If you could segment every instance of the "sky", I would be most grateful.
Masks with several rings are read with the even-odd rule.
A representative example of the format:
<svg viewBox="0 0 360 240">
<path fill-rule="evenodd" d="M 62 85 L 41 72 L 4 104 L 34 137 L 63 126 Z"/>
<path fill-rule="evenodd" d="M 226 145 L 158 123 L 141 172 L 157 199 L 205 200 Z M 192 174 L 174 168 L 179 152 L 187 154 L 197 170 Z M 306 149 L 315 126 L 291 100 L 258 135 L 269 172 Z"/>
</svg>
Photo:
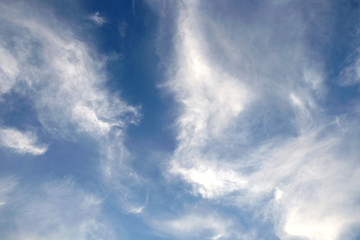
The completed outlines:
<svg viewBox="0 0 360 240">
<path fill-rule="evenodd" d="M 92 240 L 238 240 L 360 240 L 360 2 L 356 0 L 174 0 L 0 0 L 0 239 L 9 240 Z"/>
</svg>

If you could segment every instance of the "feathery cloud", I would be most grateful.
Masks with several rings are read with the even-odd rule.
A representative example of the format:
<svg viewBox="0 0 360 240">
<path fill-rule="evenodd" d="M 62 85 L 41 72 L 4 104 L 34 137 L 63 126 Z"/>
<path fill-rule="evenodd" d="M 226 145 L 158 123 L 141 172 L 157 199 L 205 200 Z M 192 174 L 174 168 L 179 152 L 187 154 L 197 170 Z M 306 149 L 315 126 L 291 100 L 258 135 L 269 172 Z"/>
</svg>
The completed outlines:
<svg viewBox="0 0 360 240">
<path fill-rule="evenodd" d="M 89 19 L 99 26 L 101 26 L 105 24 L 107 22 L 105 17 L 99 15 L 101 14 L 98 12 L 96 12 L 92 14 L 87 18 Z"/>
<path fill-rule="evenodd" d="M 99 172 L 109 188 L 116 188 L 114 182 L 122 182 L 113 179 L 128 178 L 133 178 L 133 184 L 140 179 L 127 164 L 129 154 L 124 145 L 124 137 L 127 127 L 131 124 L 137 124 L 140 117 L 139 107 L 129 105 L 120 97 L 118 92 L 111 92 L 106 86 L 107 76 L 104 66 L 106 62 L 87 42 L 78 37 L 82 33 L 76 33 L 70 26 L 54 16 L 50 10 L 40 16 L 39 11 L 28 11 L 31 7 L 22 1 L 11 3 L 1 3 L 0 7 L 2 26 L 0 30 L 0 51 L 6 54 L 1 56 L 0 70 L 6 74 L 0 80 L 5 83 L 1 85 L 1 93 L 11 93 L 25 98 L 34 109 L 39 126 L 53 139 L 65 139 L 70 141 L 80 135 L 90 137 L 97 145 Z M 36 139 L 28 134 L 3 129 L 2 143 L 23 152 L 26 151 L 35 154 L 43 154 L 47 148 L 36 144 Z M 101 19 L 99 14 L 95 14 L 97 20 Z M 12 133 L 13 138 L 6 138 Z M 121 197 L 123 192 L 117 192 Z M 38 8 L 45 8 L 40 4 Z M 121 200 L 126 202 L 125 197 Z M 120 187 L 126 189 L 125 185 Z M 127 189 L 129 195 L 131 190 Z"/>
<path fill-rule="evenodd" d="M 255 17 L 247 17 L 238 12 L 234 13 L 226 3 L 206 3 L 202 1 L 184 1 L 175 6 L 177 11 L 174 44 L 175 57 L 168 73 L 168 81 L 164 84 L 179 103 L 179 114 L 176 127 L 178 144 L 169 166 L 170 175 L 180 176 L 191 188 L 190 193 L 221 204 L 230 204 L 240 209 L 246 208 L 251 216 L 271 220 L 275 226 L 274 233 L 283 239 L 302 237 L 309 239 L 339 239 L 359 223 L 355 216 L 359 216 L 356 200 L 359 194 L 355 183 L 359 181 L 357 173 L 360 167 L 353 154 L 346 153 L 343 149 L 351 132 L 344 124 L 334 125 L 335 118 L 325 115 L 323 101 L 326 96 L 326 84 L 321 64 L 315 62 L 308 56 L 308 46 L 305 41 L 308 26 L 299 12 L 293 7 L 292 2 L 270 3 L 253 9 Z M 320 8 L 327 4 L 322 2 Z M 225 12 L 227 17 L 221 17 Z"/>
<path fill-rule="evenodd" d="M 93 195 L 85 192 L 78 188 L 74 182 L 70 179 L 64 179 L 64 180 L 45 183 L 38 187 L 23 189 L 24 186 L 18 186 L 18 192 L 21 188 L 21 193 L 17 194 L 8 205 L 7 211 L 12 214 L 7 218 L 8 224 L 13 224 L 14 228 L 0 234 L 4 239 L 17 239 L 21 238 L 34 239 L 115 239 L 113 230 L 111 226 L 107 224 L 101 213 L 101 208 L 102 200 Z"/>
<path fill-rule="evenodd" d="M 9 148 L 21 154 L 26 154 L 39 155 L 44 154 L 47 150 L 47 146 L 43 145 L 44 144 L 39 144 L 37 138 L 35 134 L 30 132 L 24 132 L 24 133 L 12 128 L 0 128 L 0 144 L 5 147 Z"/>
<path fill-rule="evenodd" d="M 156 230 L 163 235 L 170 236 L 176 239 L 195 239 L 204 238 L 213 240 L 224 239 L 245 239 L 243 240 L 253 239 L 254 233 L 250 231 L 247 233 L 241 233 L 240 229 L 236 228 L 236 220 L 228 216 L 221 215 L 215 211 L 209 211 L 207 208 L 206 212 L 192 209 L 194 210 L 187 212 L 175 217 L 170 218 L 166 218 L 159 220 L 154 220 L 151 224 Z"/>
</svg>

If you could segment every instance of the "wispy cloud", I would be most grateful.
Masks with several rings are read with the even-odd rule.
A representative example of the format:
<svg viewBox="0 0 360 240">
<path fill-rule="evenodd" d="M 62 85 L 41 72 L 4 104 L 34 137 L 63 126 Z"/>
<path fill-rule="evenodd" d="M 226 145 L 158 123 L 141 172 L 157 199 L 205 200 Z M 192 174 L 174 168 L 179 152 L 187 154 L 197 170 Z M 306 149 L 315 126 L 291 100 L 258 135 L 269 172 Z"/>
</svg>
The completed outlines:
<svg viewBox="0 0 360 240">
<path fill-rule="evenodd" d="M 100 55 L 83 40 L 79 40 L 80 33 L 75 33 L 70 26 L 54 16 L 48 8 L 45 14 L 40 15 L 38 11 L 29 11 L 30 6 L 20 1 L 15 3 L 1 3 L 0 7 L 2 26 L 0 33 L 0 50 L 4 53 L 1 58 L 9 63 L 0 62 L 1 71 L 5 73 L 5 77 L 0 79 L 3 83 L 1 89 L 2 93 L 10 93 L 26 98 L 33 108 L 41 128 L 53 139 L 64 139 L 70 141 L 80 135 L 90 137 L 97 145 L 99 172 L 108 189 L 118 195 L 122 203 L 131 205 L 129 196 L 133 190 L 122 185 L 122 178 L 134 183 L 142 183 L 131 168 L 127 166 L 130 156 L 124 145 L 125 131 L 130 124 L 137 124 L 140 117 L 140 111 L 139 107 L 128 105 L 120 96 L 119 92 L 111 92 L 106 86 L 107 77 L 105 69 L 106 57 Z M 4 145 L 15 148 L 19 151 L 26 151 L 35 154 L 40 154 L 46 152 L 46 147 L 37 144 L 34 135 L 5 130 L 1 131 L 8 136 L 12 134 L 13 138 L 2 137 Z M 103 25 L 105 20 L 98 14 L 94 14 L 94 20 Z M 114 191 L 120 188 L 124 191 Z M 39 4 L 38 8 L 45 8 Z M 123 193 L 127 188 L 127 194 Z"/>
<path fill-rule="evenodd" d="M 0 74 L 1 72 L 0 79 L 0 84 L 1 82 L 0 91 L 0 96 L 3 94 L 8 92 L 13 86 L 15 84 L 16 78 L 19 73 L 19 69 L 16 61 L 9 51 L 2 47 L 0 47 Z"/>
<path fill-rule="evenodd" d="M 8 203 L 9 196 L 14 190 L 18 182 L 14 177 L 4 177 L 0 178 L 0 209 Z"/>
<path fill-rule="evenodd" d="M 87 18 L 92 21 L 99 26 L 100 26 L 104 25 L 107 21 L 105 17 L 101 16 L 99 12 L 96 12 L 92 14 Z"/>
<path fill-rule="evenodd" d="M 128 26 L 128 24 L 124 21 L 120 22 L 118 25 L 118 29 L 120 37 L 124 38 L 126 35 L 127 30 Z"/>
<path fill-rule="evenodd" d="M 137 109 L 120 100 L 114 93 L 112 97 L 103 86 L 106 79 L 101 68 L 103 63 L 100 59 L 96 60 L 91 55 L 91 51 L 84 42 L 76 40 L 73 33 L 60 24 L 56 29 L 51 27 L 55 20 L 49 17 L 48 21 L 42 21 L 40 16 L 36 17 L 23 13 L 21 8 L 13 8 L 2 4 L 3 17 L 8 16 L 4 21 L 4 27 L 13 29 L 6 33 L 2 32 L 3 39 L 9 39 L 2 45 L 11 45 L 8 51 L 14 61 L 14 66 L 19 66 L 19 70 L 15 71 L 17 76 L 16 80 L 23 88 L 27 88 L 27 92 L 32 92 L 29 96 L 32 100 L 38 112 L 41 123 L 49 130 L 55 131 L 59 134 L 68 135 L 74 128 L 78 131 L 83 131 L 95 136 L 106 135 L 111 128 L 122 131 L 128 122 L 136 122 Z M 23 16 L 18 18 L 14 16 Z"/>
<path fill-rule="evenodd" d="M 128 124 L 136 123 L 139 115 L 136 107 L 130 106 L 120 99 L 116 93 L 112 94 L 103 86 L 106 80 L 102 67 L 104 63 L 100 58 L 94 59 L 95 53 L 90 50 L 84 42 L 77 40 L 74 35 L 67 27 L 60 24 L 55 28 L 51 27 L 58 21 L 50 16 L 31 16 L 25 13 L 22 8 L 13 8 L 3 4 L 1 8 L 4 28 L 8 29 L 8 32 L 2 31 L 2 37 L 8 42 L 2 42 L 3 46 L 12 45 L 7 51 L 13 61 L 14 70 L 8 71 L 11 76 L 16 75 L 16 81 L 19 85 L 11 90 L 19 94 L 28 93 L 27 97 L 31 99 L 37 111 L 39 120 L 46 129 L 55 135 L 66 137 L 77 132 L 84 132 L 97 139 L 107 136 L 111 131 L 120 137 Z M 41 21 L 42 17 L 48 17 L 47 21 Z"/>
<path fill-rule="evenodd" d="M 241 233 L 240 229 L 236 228 L 236 220 L 235 220 L 228 216 L 223 216 L 219 214 L 215 211 L 209 212 L 208 210 L 202 212 L 198 210 L 194 210 L 175 217 L 162 219 L 163 220 L 155 220 L 150 224 L 159 231 L 158 232 L 164 235 L 169 236 L 176 239 L 197 239 L 201 238 L 214 240 L 221 239 L 245 239 L 243 240 L 252 239 L 254 237 L 253 233 Z"/>
<path fill-rule="evenodd" d="M 175 151 L 147 156 L 139 155 L 141 159 L 134 163 L 126 141 L 128 125 L 139 123 L 141 117 L 140 106 L 132 106 L 120 97 L 120 93 L 108 88 L 107 57 L 100 55 L 81 33 L 81 26 L 71 27 L 71 20 L 64 21 L 52 11 L 38 1 L 19 1 L 0 2 L 0 103 L 4 106 L 14 98 L 23 99 L 31 108 L 33 121 L 27 122 L 11 105 L 0 119 L 0 145 L 21 154 L 46 155 L 39 160 L 41 176 L 30 180 L 27 167 L 21 170 L 27 173 L 17 178 L 0 178 L 0 212 L 6 214 L 6 230 L 0 232 L 0 239 L 119 239 L 120 216 L 124 211 L 133 220 L 148 223 L 149 232 L 172 239 L 296 239 L 331 240 L 350 239 L 354 231 L 360 227 L 359 196 L 360 169 L 359 160 L 360 152 L 359 107 L 347 106 L 351 112 L 337 115 L 329 110 L 330 91 L 334 84 L 329 84 L 326 60 L 314 45 L 321 41 L 307 39 L 314 33 L 314 16 L 319 15 L 326 24 L 330 24 L 325 14 L 337 4 L 319 0 L 315 5 L 300 0 L 284 1 L 224 1 L 184 0 L 173 2 L 162 0 L 148 0 L 151 6 L 158 8 L 160 18 L 159 49 L 166 72 L 166 81 L 160 84 L 162 90 L 170 92 L 177 103 L 171 110 L 177 113 L 173 124 L 176 141 Z M 85 152 L 91 147 L 91 157 L 76 156 L 58 171 L 51 171 L 61 165 L 62 155 L 47 160 L 48 155 L 57 154 L 53 144 L 73 145 L 86 140 Z M 359 55 L 355 50 L 338 76 L 340 86 L 356 85 L 359 81 Z M 115 22 L 104 12 L 85 16 L 86 20 L 97 26 Z M 109 28 L 124 39 L 131 32 L 127 19 Z M 61 178 L 73 172 L 63 168 L 79 168 L 90 163 L 90 175 Z M 136 168 L 147 168 L 148 164 L 163 164 L 150 167 L 146 178 Z M 136 4 L 134 0 L 127 5 L 135 18 Z M 16 121 L 24 123 L 19 128 L 8 115 L 16 114 Z M 42 143 L 40 132 L 45 133 L 47 146 Z M 165 181 L 158 175 L 163 170 Z M 114 204 L 119 212 L 112 212 Z M 1 172 L 7 171 L 7 162 Z M 43 170 L 50 167 L 49 175 Z"/>
<path fill-rule="evenodd" d="M 307 23 L 291 2 L 271 3 L 253 8 L 245 6 L 253 11 L 252 17 L 234 10 L 226 3 L 208 3 L 204 1 L 184 1 L 176 7 L 177 13 L 174 42 L 175 57 L 168 73 L 169 80 L 164 84 L 179 103 L 179 115 L 176 123 L 178 146 L 169 165 L 169 173 L 180 177 L 191 186 L 190 193 L 221 204 L 229 204 L 248 211 L 251 216 L 271 220 L 275 226 L 274 233 L 283 239 L 302 237 L 309 239 L 340 239 L 355 224 L 359 224 L 356 199 L 359 194 L 355 183 L 359 181 L 357 173 L 360 169 L 355 156 L 344 151 L 344 146 L 348 144 L 348 137 L 356 124 L 348 128 L 345 124 L 336 124 L 335 118 L 324 113 L 323 99 L 326 98 L 327 86 L 322 65 L 311 59 L 305 38 L 309 32 Z M 350 152 L 359 152 L 354 147 Z M 323 2 L 319 8 L 325 7 Z"/>
<path fill-rule="evenodd" d="M 72 180 L 68 179 L 59 181 L 49 182 L 38 187 L 23 189 L 25 186 L 18 186 L 18 193 L 12 198 L 7 210 L 11 214 L 6 221 L 16 227 L 0 234 L 5 239 L 20 239 L 18 238 L 34 239 L 115 239 L 113 230 L 111 225 L 107 224 L 101 213 L 101 208 L 102 200 L 91 194 L 85 192 L 78 188 Z"/>
<path fill-rule="evenodd" d="M 38 142 L 37 138 L 35 134 L 30 132 L 21 132 L 15 129 L 11 128 L 0 128 L 0 144 L 5 147 L 13 150 L 21 154 L 26 154 L 39 155 L 44 154 L 47 150 L 47 146 Z"/>
<path fill-rule="evenodd" d="M 360 81 L 360 53 L 359 55 L 360 49 L 358 49 L 348 58 L 349 64 L 343 68 L 339 75 L 338 81 L 337 81 L 340 86 L 349 86 L 358 84 Z"/>
</svg>

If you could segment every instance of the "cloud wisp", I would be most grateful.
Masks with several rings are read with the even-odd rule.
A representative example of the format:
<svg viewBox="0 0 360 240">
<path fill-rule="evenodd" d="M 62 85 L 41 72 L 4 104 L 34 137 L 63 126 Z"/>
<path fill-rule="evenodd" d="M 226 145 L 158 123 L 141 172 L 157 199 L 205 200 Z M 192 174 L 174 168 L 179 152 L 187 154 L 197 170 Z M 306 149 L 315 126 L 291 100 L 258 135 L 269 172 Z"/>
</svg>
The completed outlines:
<svg viewBox="0 0 360 240">
<path fill-rule="evenodd" d="M 0 209 L 7 204 L 8 204 L 9 195 L 13 192 L 16 187 L 16 186 L 18 183 L 18 182 L 15 178 L 11 177 L 2 177 L 0 180 Z"/>
<path fill-rule="evenodd" d="M 2 128 L 4 129 L 0 129 L 0 144 L 15 151 L 16 152 L 22 154 L 26 154 L 39 155 L 44 154 L 47 150 L 47 146 L 38 143 L 38 141 L 36 135 L 30 132 L 27 132 L 23 133 L 15 129 L 9 128 Z"/>
<path fill-rule="evenodd" d="M 180 215 L 173 219 L 169 218 L 165 220 L 159 221 L 154 221 L 150 224 L 163 235 L 169 235 L 177 239 L 197 239 L 202 238 L 214 240 L 223 239 L 252 239 L 253 236 L 251 234 L 241 234 L 239 230 L 236 227 L 235 220 L 227 216 L 223 216 L 219 214 L 215 211 L 211 211 L 211 213 L 202 212 L 197 210 L 193 210 L 191 211 Z"/>
<path fill-rule="evenodd" d="M 97 25 L 100 26 L 104 25 L 107 21 L 105 17 L 101 16 L 99 12 L 96 12 L 92 14 L 87 18 L 92 21 Z"/>
</svg>

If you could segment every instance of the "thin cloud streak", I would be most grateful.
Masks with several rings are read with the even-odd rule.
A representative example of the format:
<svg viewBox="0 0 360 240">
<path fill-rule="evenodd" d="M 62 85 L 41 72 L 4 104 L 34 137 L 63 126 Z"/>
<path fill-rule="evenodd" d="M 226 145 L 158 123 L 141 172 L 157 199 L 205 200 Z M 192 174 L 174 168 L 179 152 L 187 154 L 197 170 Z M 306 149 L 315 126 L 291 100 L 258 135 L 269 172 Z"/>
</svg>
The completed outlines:
<svg viewBox="0 0 360 240">
<path fill-rule="evenodd" d="M 16 61 L 9 51 L 2 47 L 0 47 L 0 84 L 1 82 L 0 89 L 0 96 L 3 94 L 7 93 L 13 86 L 15 84 L 16 78 L 19 73 L 19 69 L 18 65 Z"/>
<path fill-rule="evenodd" d="M 197 239 L 201 238 L 214 240 L 223 239 L 245 239 L 243 240 L 253 239 L 255 236 L 253 232 L 249 231 L 249 233 L 242 233 L 236 224 L 236 220 L 228 216 L 221 215 L 214 210 L 210 211 L 207 208 L 206 212 L 193 209 L 188 212 L 183 213 L 175 217 L 165 217 L 160 220 L 153 220 L 150 224 L 153 228 L 157 229 L 160 235 L 168 235 L 176 239 Z"/>
<path fill-rule="evenodd" d="M 8 201 L 10 197 L 9 195 L 13 192 L 16 187 L 18 183 L 17 179 L 13 177 L 4 177 L 0 178 L 0 209 L 8 204 Z"/>
<path fill-rule="evenodd" d="M 35 134 L 30 132 L 21 132 L 15 129 L 11 128 L 0 128 L 0 145 L 5 146 L 3 147 L 9 148 L 20 154 L 25 154 L 40 155 L 44 154 L 47 150 L 48 147 L 43 144 L 38 143 L 38 140 Z"/>
</svg>

